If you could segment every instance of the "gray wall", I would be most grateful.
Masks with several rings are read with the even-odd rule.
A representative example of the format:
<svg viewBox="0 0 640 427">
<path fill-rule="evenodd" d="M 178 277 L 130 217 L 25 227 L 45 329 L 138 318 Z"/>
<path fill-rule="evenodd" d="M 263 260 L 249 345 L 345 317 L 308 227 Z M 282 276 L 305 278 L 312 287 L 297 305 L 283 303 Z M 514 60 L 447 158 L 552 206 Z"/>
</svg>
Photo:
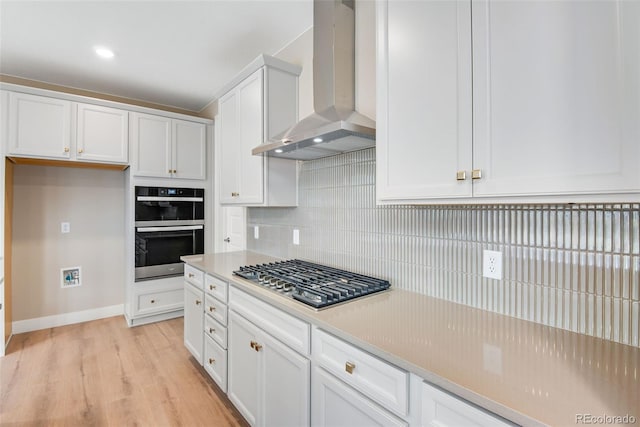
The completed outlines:
<svg viewBox="0 0 640 427">
<path fill-rule="evenodd" d="M 17 321 L 104 307 L 124 303 L 124 279 L 124 172 L 103 170 L 20 165 L 14 167 L 13 268 L 13 320 Z M 60 268 L 82 266 L 82 286 L 61 289 Z M 70 234 L 60 234 L 61 221 L 70 222 L 71 230 Z"/>
<path fill-rule="evenodd" d="M 475 307 L 640 347 L 640 205 L 479 206 L 431 207 L 410 206 L 378 207 L 375 203 L 375 149 L 371 149 L 303 163 L 300 171 L 299 208 L 248 208 L 247 249 L 283 258 L 302 258 L 388 279 L 393 287 L 410 290 Z M 482 249 L 500 250 L 504 255 L 504 281 L 482 279 Z M 300 230 L 300 246 L 292 246 L 292 231 L 295 227 Z M 253 239 L 254 225 L 260 226 L 260 240 Z"/>
</svg>

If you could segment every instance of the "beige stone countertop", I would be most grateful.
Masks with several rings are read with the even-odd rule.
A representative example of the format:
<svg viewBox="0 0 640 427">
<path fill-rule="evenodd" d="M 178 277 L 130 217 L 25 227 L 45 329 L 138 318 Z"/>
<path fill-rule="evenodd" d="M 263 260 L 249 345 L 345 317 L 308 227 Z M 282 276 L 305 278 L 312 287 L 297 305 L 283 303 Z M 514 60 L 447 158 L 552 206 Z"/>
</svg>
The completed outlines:
<svg viewBox="0 0 640 427">
<path fill-rule="evenodd" d="M 577 417 L 582 414 L 598 417 L 632 416 L 640 426 L 640 348 L 633 347 L 534 323 L 406 291 L 395 289 L 318 311 L 233 275 L 240 266 L 276 261 L 273 257 L 243 251 L 208 255 L 182 257 L 185 262 L 208 273 L 233 282 L 235 286 L 275 306 L 315 325 L 450 392 L 519 424 L 560 426 L 580 424 Z"/>
</svg>

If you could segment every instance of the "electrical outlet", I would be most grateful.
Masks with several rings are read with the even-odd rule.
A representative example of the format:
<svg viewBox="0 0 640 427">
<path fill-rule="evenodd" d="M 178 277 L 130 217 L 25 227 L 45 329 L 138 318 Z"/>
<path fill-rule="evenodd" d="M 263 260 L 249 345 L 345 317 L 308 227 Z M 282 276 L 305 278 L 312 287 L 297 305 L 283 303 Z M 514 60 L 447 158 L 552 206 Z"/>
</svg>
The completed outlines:
<svg viewBox="0 0 640 427">
<path fill-rule="evenodd" d="M 259 239 L 259 226 L 254 226 L 254 239 L 257 240 Z"/>
<path fill-rule="evenodd" d="M 498 251 L 484 250 L 483 253 L 483 277 L 495 279 L 502 280 L 503 276 L 502 261 L 502 253 Z"/>
<path fill-rule="evenodd" d="M 62 222 L 61 225 L 61 233 L 70 233 L 70 223 L 68 222 Z"/>
<path fill-rule="evenodd" d="M 300 244 L 300 240 L 299 231 L 298 229 L 294 229 L 293 232 L 293 243 L 294 245 L 298 245 Z"/>
</svg>

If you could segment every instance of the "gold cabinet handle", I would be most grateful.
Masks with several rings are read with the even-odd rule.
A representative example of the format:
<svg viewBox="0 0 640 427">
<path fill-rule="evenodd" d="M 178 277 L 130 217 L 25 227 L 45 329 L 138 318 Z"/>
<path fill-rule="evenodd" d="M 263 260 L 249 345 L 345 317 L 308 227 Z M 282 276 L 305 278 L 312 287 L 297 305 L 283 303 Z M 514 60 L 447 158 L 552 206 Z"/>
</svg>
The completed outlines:
<svg viewBox="0 0 640 427">
<path fill-rule="evenodd" d="M 215 308 L 214 306 L 210 306 L 209 309 L 210 312 L 212 312 L 216 309 Z"/>
<path fill-rule="evenodd" d="M 80 154 L 82 154 L 84 150 L 83 149 L 79 149 L 78 152 Z"/>
<path fill-rule="evenodd" d="M 463 181 L 466 180 L 466 171 L 458 171 L 456 175 L 456 179 L 459 181 Z"/>
<path fill-rule="evenodd" d="M 215 332 L 215 329 L 213 328 L 209 328 L 209 332 L 211 333 Z"/>
<path fill-rule="evenodd" d="M 155 299 L 153 299 L 150 301 L 153 305 L 155 303 Z"/>
<path fill-rule="evenodd" d="M 253 341 L 250 341 L 250 347 L 254 349 L 255 349 L 255 346 L 258 345 L 257 342 Z"/>
<path fill-rule="evenodd" d="M 69 147 L 65 147 L 64 150 L 65 153 L 68 153 L 70 151 Z"/>
<path fill-rule="evenodd" d="M 200 305 L 201 303 L 201 301 L 200 300 L 196 300 L 195 303 L 196 305 Z"/>
<path fill-rule="evenodd" d="M 232 192 L 231 195 L 233 197 L 238 197 L 239 195 L 239 193 L 237 192 Z"/>
<path fill-rule="evenodd" d="M 257 343 L 256 343 L 254 347 L 255 351 L 258 352 L 262 349 L 262 345 L 261 345 Z"/>
<path fill-rule="evenodd" d="M 481 169 L 474 169 L 472 172 L 472 179 L 481 179 L 482 177 L 482 173 Z"/>
<path fill-rule="evenodd" d="M 210 287 L 210 290 L 212 290 L 216 289 L 216 286 L 212 285 L 208 286 Z"/>
<path fill-rule="evenodd" d="M 350 374 L 352 374 L 356 367 L 356 365 L 355 364 L 350 362 L 346 362 L 345 367 L 346 372 Z"/>
<path fill-rule="evenodd" d="M 178 170 L 174 169 L 173 168 L 172 173 L 176 174 L 178 172 L 176 171 Z"/>
<path fill-rule="evenodd" d="M 195 277 L 196 276 L 192 273 L 188 273 L 188 277 L 191 278 Z"/>
<path fill-rule="evenodd" d="M 209 364 L 213 364 L 215 363 L 215 359 L 211 358 L 208 359 L 209 363 Z"/>
</svg>

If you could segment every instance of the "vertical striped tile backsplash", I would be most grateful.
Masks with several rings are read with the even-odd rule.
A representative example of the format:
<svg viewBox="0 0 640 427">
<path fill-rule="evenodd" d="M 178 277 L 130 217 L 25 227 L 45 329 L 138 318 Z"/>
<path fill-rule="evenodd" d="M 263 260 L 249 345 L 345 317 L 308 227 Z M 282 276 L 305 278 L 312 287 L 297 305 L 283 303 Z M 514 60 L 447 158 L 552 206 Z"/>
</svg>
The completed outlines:
<svg viewBox="0 0 640 427">
<path fill-rule="evenodd" d="M 248 226 L 260 225 L 260 240 L 255 240 L 249 231 L 247 249 L 283 258 L 302 258 L 388 279 L 394 287 L 413 291 L 487 310 L 635 346 L 640 346 L 640 205 L 545 205 L 395 206 L 375 206 L 375 148 L 302 163 L 299 185 L 299 208 L 249 208 Z M 503 252 L 504 279 L 500 281 L 482 278 L 482 252 L 485 248 Z M 295 227 L 300 230 L 300 245 L 292 245 L 292 231 Z"/>
</svg>

